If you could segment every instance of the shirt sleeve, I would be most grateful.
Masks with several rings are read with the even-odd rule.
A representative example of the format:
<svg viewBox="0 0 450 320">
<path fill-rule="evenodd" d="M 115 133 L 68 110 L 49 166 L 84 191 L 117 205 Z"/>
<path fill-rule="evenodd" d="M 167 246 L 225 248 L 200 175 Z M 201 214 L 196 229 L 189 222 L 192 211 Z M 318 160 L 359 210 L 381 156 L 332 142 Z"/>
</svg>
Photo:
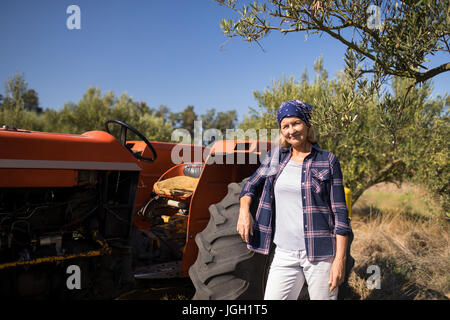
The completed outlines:
<svg viewBox="0 0 450 320">
<path fill-rule="evenodd" d="M 253 173 L 244 185 L 242 189 L 240 194 L 239 199 L 244 196 L 251 196 L 252 200 L 258 197 L 262 191 L 267 174 L 269 171 L 269 167 L 271 164 L 271 158 L 272 150 L 270 150 L 258 169 Z"/>
<path fill-rule="evenodd" d="M 335 233 L 341 235 L 348 235 L 352 233 L 351 225 L 350 224 L 350 220 L 348 217 L 348 210 L 346 204 L 345 197 L 345 193 L 343 183 L 343 177 L 339 160 L 335 155 L 331 163 L 331 176 L 332 174 L 331 189 L 330 196 L 331 208 L 334 214 L 335 222 Z"/>
</svg>

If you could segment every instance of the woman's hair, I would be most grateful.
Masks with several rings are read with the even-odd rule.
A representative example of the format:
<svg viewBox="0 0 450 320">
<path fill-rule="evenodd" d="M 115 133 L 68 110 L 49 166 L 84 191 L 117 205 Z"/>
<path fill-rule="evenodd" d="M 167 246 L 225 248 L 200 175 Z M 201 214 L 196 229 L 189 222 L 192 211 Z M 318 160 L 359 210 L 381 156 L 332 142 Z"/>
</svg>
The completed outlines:
<svg viewBox="0 0 450 320">
<path fill-rule="evenodd" d="M 308 129 L 307 140 L 311 143 L 313 144 L 317 142 L 317 133 L 312 124 Z M 289 147 L 290 145 L 281 133 L 281 129 L 280 128 L 278 144 L 281 146 Z"/>
</svg>

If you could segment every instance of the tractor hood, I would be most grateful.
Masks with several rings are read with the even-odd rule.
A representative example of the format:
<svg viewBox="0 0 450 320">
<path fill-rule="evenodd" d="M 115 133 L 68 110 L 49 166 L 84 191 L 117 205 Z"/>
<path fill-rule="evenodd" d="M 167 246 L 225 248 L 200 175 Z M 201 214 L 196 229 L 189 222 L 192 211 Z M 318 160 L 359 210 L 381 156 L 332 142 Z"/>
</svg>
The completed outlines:
<svg viewBox="0 0 450 320">
<path fill-rule="evenodd" d="M 142 171 L 139 162 L 118 140 L 108 133 L 101 131 L 90 131 L 80 135 L 68 134 L 49 133 L 10 129 L 0 129 L 0 169 L 63 169 L 86 170 L 108 170 L 131 171 Z"/>
</svg>

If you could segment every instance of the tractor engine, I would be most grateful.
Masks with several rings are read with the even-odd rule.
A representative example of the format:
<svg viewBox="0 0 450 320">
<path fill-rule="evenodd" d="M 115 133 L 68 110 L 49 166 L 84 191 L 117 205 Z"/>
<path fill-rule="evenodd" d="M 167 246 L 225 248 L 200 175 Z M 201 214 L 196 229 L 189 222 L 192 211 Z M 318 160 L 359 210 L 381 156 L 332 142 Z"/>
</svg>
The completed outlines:
<svg viewBox="0 0 450 320">
<path fill-rule="evenodd" d="M 13 292 L 22 297 L 65 295 L 90 298 L 94 296 L 105 298 L 106 292 L 100 293 L 92 281 L 94 279 L 103 286 L 108 282 L 105 272 L 105 268 L 114 274 L 119 282 L 110 285 L 117 288 L 131 281 L 131 249 L 128 244 L 131 227 L 134 198 L 133 194 L 136 186 L 137 174 L 122 172 L 105 172 L 85 171 L 80 173 L 78 186 L 70 188 L 0 188 L 0 296 Z M 81 273 L 79 287 L 74 290 L 66 283 L 69 276 L 66 269 L 70 265 L 77 265 Z M 112 287 L 109 295 L 116 291 Z M 86 284 L 82 279 L 89 279 Z M 90 273 L 98 273 L 96 277 Z"/>
<path fill-rule="evenodd" d="M 0 259 L 2 263 L 14 261 L 26 261 L 50 256 L 69 255 L 95 249 L 92 244 L 95 243 L 94 237 L 99 237 L 99 212 L 100 204 L 97 199 L 99 192 L 94 186 L 63 189 L 5 189 L 0 192 Z"/>
<path fill-rule="evenodd" d="M 70 299 L 75 298 L 104 299 L 116 297 L 133 284 L 132 258 L 133 251 L 130 245 L 138 182 L 141 169 L 136 160 L 115 138 L 104 132 L 94 131 L 79 135 L 53 134 L 32 132 L 20 130 L 0 130 L 0 220 L 0 296 L 9 297 Z"/>
</svg>

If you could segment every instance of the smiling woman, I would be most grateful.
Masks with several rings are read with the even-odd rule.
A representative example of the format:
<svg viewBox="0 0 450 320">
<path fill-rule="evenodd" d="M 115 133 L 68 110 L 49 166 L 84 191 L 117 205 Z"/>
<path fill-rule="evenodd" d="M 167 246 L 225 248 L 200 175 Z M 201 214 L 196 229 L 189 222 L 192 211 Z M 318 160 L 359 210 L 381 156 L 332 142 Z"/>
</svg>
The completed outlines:
<svg viewBox="0 0 450 320">
<path fill-rule="evenodd" d="M 276 246 L 273 260 L 270 266 L 264 298 L 272 300 L 297 299 L 305 282 L 307 283 L 310 299 L 337 300 L 338 288 L 344 281 L 348 262 L 352 260 L 348 255 L 349 244 L 353 236 L 347 210 L 340 166 L 338 158 L 333 154 L 320 148 L 316 143 L 315 132 L 310 123 L 312 106 L 297 100 L 290 100 L 281 105 L 277 113 L 277 119 L 281 132 L 279 164 L 278 172 L 271 176 L 263 174 L 265 163 L 250 177 L 243 187 L 240 196 L 239 218 L 236 229 L 251 251 L 268 254 L 272 243 Z M 256 214 L 250 213 L 250 205 L 260 198 Z"/>
<path fill-rule="evenodd" d="M 279 145 L 287 147 L 291 144 L 296 140 L 299 139 L 304 138 L 303 136 L 299 137 L 296 136 L 300 135 L 302 134 L 298 131 L 294 134 L 293 135 L 293 139 L 292 141 L 288 141 L 283 133 L 283 130 L 287 130 L 282 128 L 281 127 L 280 130 L 279 141 Z M 306 125 L 306 136 L 306 140 L 313 144 L 318 142 L 317 141 L 317 132 L 315 128 L 311 125 L 308 128 Z M 284 120 L 289 121 L 287 120 L 291 119 L 290 121 L 295 123 L 297 127 L 300 126 L 299 122 L 303 121 L 300 119 L 290 118 L 286 118 L 282 120 Z M 286 126 L 289 126 L 289 123 L 285 123 Z"/>
</svg>

